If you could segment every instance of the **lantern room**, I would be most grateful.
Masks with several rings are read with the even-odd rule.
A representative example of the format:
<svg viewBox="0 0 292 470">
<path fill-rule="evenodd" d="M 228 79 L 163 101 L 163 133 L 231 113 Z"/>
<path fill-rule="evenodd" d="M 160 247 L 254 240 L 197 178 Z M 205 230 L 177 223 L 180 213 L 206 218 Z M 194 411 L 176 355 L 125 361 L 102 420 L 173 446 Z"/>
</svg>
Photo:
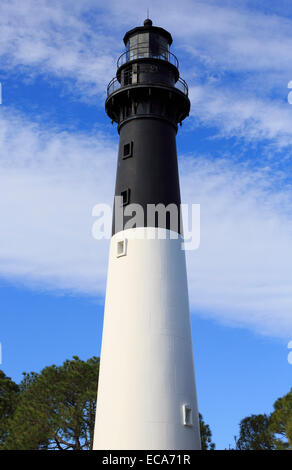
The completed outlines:
<svg viewBox="0 0 292 470">
<path fill-rule="evenodd" d="M 172 38 L 169 32 L 159 27 L 153 27 L 151 19 L 146 19 L 144 22 L 144 26 L 137 27 L 127 32 L 124 38 L 124 42 L 126 47 L 126 61 L 135 60 L 141 58 L 155 58 L 165 60 L 169 60 L 169 48 L 172 43 Z"/>
</svg>

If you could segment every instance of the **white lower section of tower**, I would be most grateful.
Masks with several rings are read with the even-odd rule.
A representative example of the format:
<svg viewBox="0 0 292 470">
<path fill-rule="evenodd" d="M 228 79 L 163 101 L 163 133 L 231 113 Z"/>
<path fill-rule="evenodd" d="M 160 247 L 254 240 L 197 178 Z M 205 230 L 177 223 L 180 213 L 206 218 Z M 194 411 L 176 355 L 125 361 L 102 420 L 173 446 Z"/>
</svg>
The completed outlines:
<svg viewBox="0 0 292 470">
<path fill-rule="evenodd" d="M 164 229 L 146 228 L 136 228 L 117 233 L 111 238 L 101 358 L 94 441 L 94 449 L 167 450 L 183 450 L 200 449 L 200 437 L 194 371 L 185 256 L 185 252 L 181 249 L 182 237 L 175 239 L 169 239 L 170 232 Z M 157 235 L 166 235 L 168 239 L 158 239 Z"/>
</svg>

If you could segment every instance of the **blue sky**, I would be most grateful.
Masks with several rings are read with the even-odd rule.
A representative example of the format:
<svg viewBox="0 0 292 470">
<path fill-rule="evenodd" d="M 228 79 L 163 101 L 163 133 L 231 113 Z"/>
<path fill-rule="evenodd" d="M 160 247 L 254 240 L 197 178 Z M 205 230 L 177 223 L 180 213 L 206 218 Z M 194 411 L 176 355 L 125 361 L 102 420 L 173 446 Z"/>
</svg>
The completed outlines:
<svg viewBox="0 0 292 470">
<path fill-rule="evenodd" d="M 174 39 L 172 50 L 179 58 L 181 75 L 189 84 L 192 112 L 177 135 L 182 201 L 201 204 L 201 244 L 199 250 L 187 253 L 188 272 L 199 407 L 212 429 L 218 449 L 232 445 L 240 419 L 252 413 L 270 412 L 275 400 L 291 388 L 292 366 L 287 362 L 288 343 L 292 338 L 292 217 L 291 175 L 292 107 L 287 101 L 288 83 L 292 78 L 292 6 L 288 1 L 270 2 L 192 1 L 186 0 L 153 2 L 78 0 L 2 0 L 0 8 L 0 80 L 2 84 L 2 104 L 0 108 L 0 338 L 3 354 L 2 370 L 19 382 L 23 371 L 37 371 L 49 364 L 60 363 L 76 354 L 85 359 L 99 354 L 100 348 L 107 263 L 108 241 L 95 241 L 91 235 L 93 206 L 98 203 L 111 203 L 113 195 L 118 137 L 104 111 L 105 87 L 115 73 L 116 59 L 123 50 L 122 38 L 126 30 L 143 23 L 148 6 L 153 23 L 171 31 Z"/>
</svg>

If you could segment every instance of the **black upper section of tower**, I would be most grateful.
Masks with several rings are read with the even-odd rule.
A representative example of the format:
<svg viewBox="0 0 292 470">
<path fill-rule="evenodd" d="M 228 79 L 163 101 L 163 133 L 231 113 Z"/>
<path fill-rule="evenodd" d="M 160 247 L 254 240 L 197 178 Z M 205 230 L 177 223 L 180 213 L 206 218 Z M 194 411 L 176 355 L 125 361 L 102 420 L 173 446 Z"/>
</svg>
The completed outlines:
<svg viewBox="0 0 292 470">
<path fill-rule="evenodd" d="M 106 111 L 110 118 L 117 123 L 120 136 L 115 195 L 119 197 L 115 202 L 115 208 L 124 214 L 122 219 L 114 214 L 113 223 L 113 234 L 130 227 L 133 217 L 132 209 L 136 204 L 136 210 L 143 208 L 143 216 L 138 218 L 135 227 L 158 227 L 182 233 L 182 227 L 180 217 L 180 194 L 176 146 L 177 125 L 189 115 L 190 107 L 187 84 L 180 78 L 178 59 L 169 50 L 172 40 L 170 33 L 162 28 L 153 26 L 151 19 L 146 19 L 144 24 L 127 32 L 124 38 L 126 49 L 118 60 L 116 76 L 110 83 L 107 90 Z M 155 212 L 150 213 L 149 208 L 159 205 L 172 210 L 172 216 L 168 213 L 161 217 Z"/>
<path fill-rule="evenodd" d="M 142 33 L 149 32 L 153 34 L 153 33 L 164 37 L 166 40 L 169 46 L 171 45 L 173 41 L 170 33 L 164 29 L 160 27 L 154 27 L 151 19 L 147 18 L 144 22 L 144 26 L 142 26 L 136 27 L 126 33 L 123 40 L 126 46 L 130 37 L 131 36 Z"/>
<path fill-rule="evenodd" d="M 186 83 L 179 75 L 179 64 L 177 58 L 170 50 L 172 39 L 171 33 L 162 28 L 153 26 L 151 19 L 146 19 L 143 26 L 136 27 L 125 34 L 124 39 L 126 50 L 118 59 L 116 75 L 109 84 L 107 89 L 106 112 L 112 120 L 118 123 L 120 129 L 124 122 L 140 115 L 149 116 L 154 114 L 170 121 L 176 127 L 190 112 L 190 103 L 188 97 L 188 88 Z M 151 102 L 154 107 L 151 109 Z M 148 99 L 151 94 L 151 100 Z M 157 99 L 159 95 L 161 100 Z"/>
</svg>

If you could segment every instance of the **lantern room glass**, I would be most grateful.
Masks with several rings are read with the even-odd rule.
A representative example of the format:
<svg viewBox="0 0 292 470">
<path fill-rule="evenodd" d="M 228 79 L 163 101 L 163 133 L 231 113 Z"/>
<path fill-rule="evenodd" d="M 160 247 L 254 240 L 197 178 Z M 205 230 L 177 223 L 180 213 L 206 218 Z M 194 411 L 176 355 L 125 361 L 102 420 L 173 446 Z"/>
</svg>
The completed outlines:
<svg viewBox="0 0 292 470">
<path fill-rule="evenodd" d="M 155 33 L 145 32 L 147 33 L 139 33 L 132 36 L 127 43 L 126 47 L 127 53 L 127 61 L 143 58 L 151 57 L 152 58 L 163 58 L 168 61 L 168 57 L 169 45 L 167 40 L 165 37 Z"/>
</svg>

